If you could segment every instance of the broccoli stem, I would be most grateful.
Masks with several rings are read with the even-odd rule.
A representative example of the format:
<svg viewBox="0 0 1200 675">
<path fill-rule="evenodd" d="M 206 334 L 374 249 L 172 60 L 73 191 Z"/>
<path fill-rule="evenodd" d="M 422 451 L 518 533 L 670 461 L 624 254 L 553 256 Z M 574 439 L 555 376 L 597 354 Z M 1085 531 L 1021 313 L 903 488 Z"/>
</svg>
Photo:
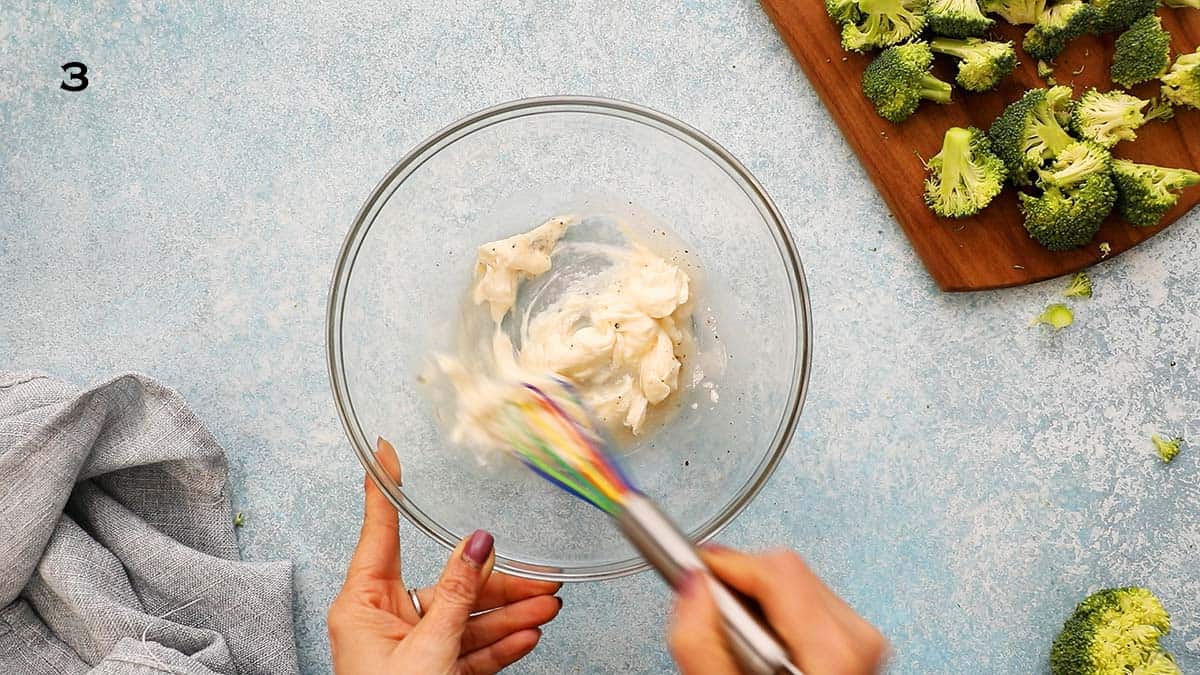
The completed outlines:
<svg viewBox="0 0 1200 675">
<path fill-rule="evenodd" d="M 942 150 L 939 154 L 943 163 L 942 168 L 942 180 L 946 183 L 960 182 L 965 168 L 964 164 L 969 164 L 971 133 L 967 128 L 955 127 L 950 129 L 945 133 Z"/>
<path fill-rule="evenodd" d="M 963 40 L 941 37 L 933 39 L 930 43 L 930 47 L 932 51 L 945 54 L 956 57 L 961 59 L 965 59 L 973 53 L 974 48 L 967 46 L 967 43 Z"/>
<path fill-rule="evenodd" d="M 930 74 L 926 74 L 922 78 L 920 83 L 921 87 L 921 96 L 926 99 L 934 101 L 938 103 L 947 103 L 951 100 L 952 86 Z"/>
<path fill-rule="evenodd" d="M 1052 156 L 1056 155 L 1066 147 L 1076 141 L 1062 127 L 1052 111 L 1047 110 L 1047 118 L 1038 117 L 1037 122 L 1037 134 L 1045 143 Z"/>
</svg>

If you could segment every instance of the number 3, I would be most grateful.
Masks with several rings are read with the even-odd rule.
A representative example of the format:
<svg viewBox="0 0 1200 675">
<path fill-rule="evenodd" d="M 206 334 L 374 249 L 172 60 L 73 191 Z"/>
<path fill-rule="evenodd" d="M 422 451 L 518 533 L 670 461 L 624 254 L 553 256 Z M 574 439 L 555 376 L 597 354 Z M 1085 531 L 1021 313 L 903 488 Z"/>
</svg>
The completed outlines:
<svg viewBox="0 0 1200 675">
<path fill-rule="evenodd" d="M 60 88 L 69 91 L 80 91 L 86 89 L 89 83 L 86 76 L 87 68 L 85 64 L 78 62 L 68 62 L 61 67 L 70 77 L 65 81 L 60 84 Z M 77 72 L 72 73 L 70 69 L 77 69 Z M 76 82 L 76 84 L 68 84 L 68 82 Z"/>
</svg>

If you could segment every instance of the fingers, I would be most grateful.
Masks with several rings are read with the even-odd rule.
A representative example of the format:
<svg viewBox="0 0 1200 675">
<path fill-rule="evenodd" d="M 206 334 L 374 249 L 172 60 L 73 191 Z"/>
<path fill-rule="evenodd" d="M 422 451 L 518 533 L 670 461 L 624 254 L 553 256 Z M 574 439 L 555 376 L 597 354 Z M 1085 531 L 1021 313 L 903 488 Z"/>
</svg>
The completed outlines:
<svg viewBox="0 0 1200 675">
<path fill-rule="evenodd" d="M 457 658 L 467 622 L 490 573 L 494 559 L 492 536 L 483 530 L 476 530 L 472 535 L 462 541 L 452 553 L 440 579 L 434 590 L 434 597 L 424 616 L 413 630 L 412 638 L 429 645 L 429 649 L 438 651 L 441 657 Z"/>
<path fill-rule="evenodd" d="M 785 550 L 755 556 L 719 548 L 706 550 L 703 556 L 713 573 L 722 581 L 760 604 L 768 621 L 784 641 L 799 668 L 810 675 L 829 673 L 874 673 L 880 666 L 886 651 L 886 642 L 878 632 L 837 597 L 794 552 Z"/>
<path fill-rule="evenodd" d="M 461 672 L 465 675 L 491 675 L 514 663 L 533 651 L 541 637 L 541 631 L 536 629 L 525 629 L 509 635 L 499 641 L 465 655 L 459 662 Z"/>
<path fill-rule="evenodd" d="M 683 675 L 703 674 L 722 675 L 736 675 L 740 672 L 729 649 L 718 610 L 707 587 L 707 579 L 698 573 L 692 573 L 679 584 L 679 594 L 668 629 L 668 646 Z"/>
<path fill-rule="evenodd" d="M 347 582 L 364 578 L 375 578 L 399 580 L 401 571 L 399 553 L 398 516 L 396 509 L 368 476 L 364 482 L 365 501 L 363 522 L 358 543 L 347 572 Z M 401 476 L 401 469 L 394 447 L 386 440 L 378 438 L 376 457 L 386 472 L 399 484 Z"/>
<path fill-rule="evenodd" d="M 562 602 L 558 597 L 541 595 L 513 603 L 482 615 L 471 618 L 467 623 L 462 642 L 462 648 L 464 652 L 476 650 L 499 641 L 509 635 L 530 628 L 535 628 L 551 621 L 558 613 L 562 606 Z"/>
<path fill-rule="evenodd" d="M 533 597 L 554 595 L 561 587 L 561 583 L 530 580 L 499 573 L 490 575 L 473 610 L 475 612 L 486 611 Z M 417 591 L 422 607 L 428 608 L 432 606 L 436 587 L 426 587 Z"/>
</svg>

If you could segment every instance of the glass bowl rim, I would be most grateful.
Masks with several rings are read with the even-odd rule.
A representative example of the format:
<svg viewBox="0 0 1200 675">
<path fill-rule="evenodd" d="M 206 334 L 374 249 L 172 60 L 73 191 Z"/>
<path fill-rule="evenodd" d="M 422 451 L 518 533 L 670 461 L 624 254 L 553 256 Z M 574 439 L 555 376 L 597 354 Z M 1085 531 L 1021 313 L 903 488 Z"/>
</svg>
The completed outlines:
<svg viewBox="0 0 1200 675">
<path fill-rule="evenodd" d="M 720 167 L 749 197 L 768 226 L 786 268 L 795 316 L 799 322 L 796 333 L 797 346 L 789 394 L 783 415 L 772 439 L 770 452 L 761 459 L 752 476 L 718 512 L 687 535 L 698 543 L 707 541 L 724 529 L 758 494 L 774 472 L 790 444 L 802 410 L 809 382 L 812 350 L 812 323 L 809 292 L 800 258 L 781 213 L 758 181 L 730 152 L 703 133 L 674 118 L 638 104 L 607 98 L 563 95 L 520 99 L 498 104 L 467 115 L 425 139 L 403 157 L 386 173 L 357 213 L 339 251 L 333 274 L 326 312 L 326 346 L 327 366 L 335 405 L 345 433 L 368 476 L 405 518 L 444 548 L 452 551 L 459 542 L 454 535 L 420 510 L 375 460 L 372 445 L 355 415 L 345 375 L 342 345 L 342 317 L 354 261 L 377 214 L 410 175 L 444 148 L 491 125 L 525 116 L 555 112 L 602 114 L 642 124 L 684 142 Z M 650 565 L 638 555 L 621 561 L 563 569 L 528 563 L 496 555 L 495 569 L 518 577 L 550 581 L 595 581 L 611 579 L 643 571 Z"/>
</svg>

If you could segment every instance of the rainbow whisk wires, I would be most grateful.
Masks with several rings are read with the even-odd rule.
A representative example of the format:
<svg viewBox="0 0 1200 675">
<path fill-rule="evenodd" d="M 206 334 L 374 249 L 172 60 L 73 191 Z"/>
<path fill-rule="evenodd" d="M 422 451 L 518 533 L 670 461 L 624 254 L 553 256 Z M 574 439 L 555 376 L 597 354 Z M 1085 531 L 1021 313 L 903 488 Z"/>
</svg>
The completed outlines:
<svg viewBox="0 0 1200 675">
<path fill-rule="evenodd" d="M 534 471 L 550 482 L 611 515 L 616 515 L 631 494 L 636 493 L 631 482 L 607 451 L 607 443 L 592 424 L 590 416 L 572 386 L 566 381 L 555 379 L 549 393 L 540 387 L 527 383 L 522 386 L 528 395 L 505 406 L 504 434 L 517 457 Z"/>
</svg>

